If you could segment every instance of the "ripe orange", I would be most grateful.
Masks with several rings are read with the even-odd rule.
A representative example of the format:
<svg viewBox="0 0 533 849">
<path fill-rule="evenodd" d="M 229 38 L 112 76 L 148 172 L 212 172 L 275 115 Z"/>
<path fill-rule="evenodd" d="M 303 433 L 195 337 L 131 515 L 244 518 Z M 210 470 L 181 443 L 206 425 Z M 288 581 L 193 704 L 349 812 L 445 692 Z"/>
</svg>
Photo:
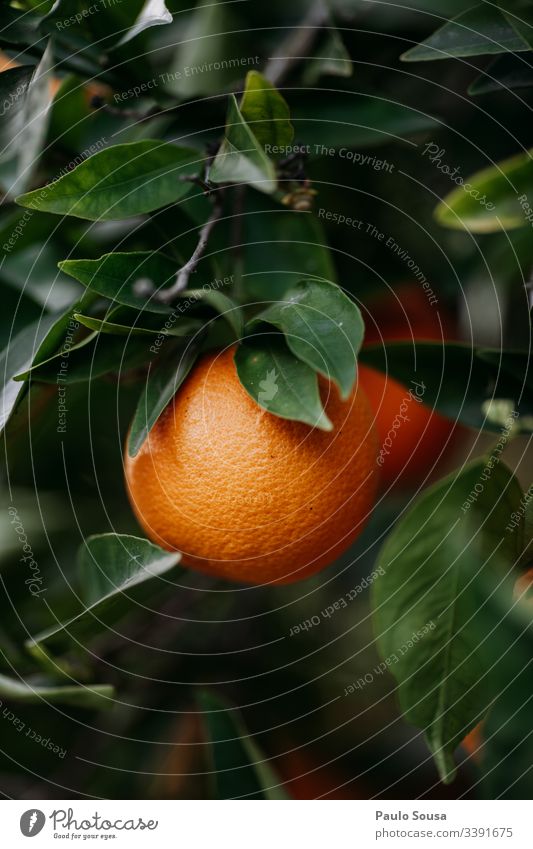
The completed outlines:
<svg viewBox="0 0 533 849">
<path fill-rule="evenodd" d="M 366 397 L 358 389 L 346 403 L 341 401 L 334 386 L 321 379 L 322 400 L 335 429 L 326 432 L 264 412 L 250 397 L 239 382 L 232 349 L 203 356 L 149 434 L 136 458 L 125 455 L 125 473 L 129 498 L 140 523 L 149 538 L 166 549 L 182 551 L 185 564 L 214 575 L 253 584 L 294 582 L 313 574 L 332 562 L 360 534 L 374 504 L 378 474 L 372 416 Z"/>
<path fill-rule="evenodd" d="M 423 403 L 425 388 L 421 382 L 406 387 L 380 371 L 361 365 L 359 369 L 359 381 L 369 399 L 374 414 L 380 442 L 378 460 L 381 467 L 383 484 L 388 487 L 394 484 L 401 485 L 418 483 L 430 472 L 455 427 L 454 423 L 444 418 Z M 397 289 L 394 297 L 388 297 L 375 307 L 368 306 L 375 323 L 366 320 L 365 344 L 417 339 L 432 341 L 441 340 L 443 331 L 438 319 L 438 314 L 420 287 L 409 285 Z M 444 331 L 447 335 L 447 319 Z"/>
</svg>

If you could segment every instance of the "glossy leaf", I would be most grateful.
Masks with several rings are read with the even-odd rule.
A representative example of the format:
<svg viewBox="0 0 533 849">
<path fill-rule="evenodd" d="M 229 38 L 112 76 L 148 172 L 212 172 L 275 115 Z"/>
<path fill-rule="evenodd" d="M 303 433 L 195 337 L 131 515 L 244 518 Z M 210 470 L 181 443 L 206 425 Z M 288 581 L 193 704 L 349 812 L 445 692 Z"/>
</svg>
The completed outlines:
<svg viewBox="0 0 533 849">
<path fill-rule="evenodd" d="M 143 140 L 126 144 L 120 144 L 101 150 L 82 162 L 75 168 L 44 188 L 36 190 L 16 198 L 20 205 L 41 211 L 67 215 L 90 220 L 110 220 L 127 218 L 154 210 L 183 198 L 191 189 L 191 183 L 180 178 L 196 174 L 201 166 L 201 156 L 197 151 L 157 140 Z"/>
<path fill-rule="evenodd" d="M 459 229 L 464 228 L 471 232 L 487 233 L 531 225 L 526 215 L 533 214 L 533 165 L 532 150 L 516 155 L 496 165 L 483 169 L 464 181 L 465 185 L 455 189 L 436 207 L 435 214 L 440 224 Z"/>
<path fill-rule="evenodd" d="M 268 80 L 256 71 L 250 71 L 246 77 L 245 88 L 240 107 L 241 116 L 249 126 L 260 145 L 264 147 L 269 145 L 285 147 L 291 144 L 294 134 L 294 130 L 290 122 L 289 108 L 284 98 L 275 87 L 270 84 Z"/>
<path fill-rule="evenodd" d="M 199 344 L 191 343 L 183 351 L 159 366 L 151 367 L 147 375 L 143 391 L 139 399 L 132 423 L 128 439 L 128 452 L 130 457 L 135 457 L 138 453 L 149 433 L 189 373 L 197 358 L 199 351 Z"/>
<path fill-rule="evenodd" d="M 224 700 L 210 692 L 200 691 L 197 697 L 206 729 L 211 758 L 211 776 L 215 799 L 267 799 L 271 800 L 288 798 L 281 781 L 253 739 L 247 732 L 237 710 Z"/>
<path fill-rule="evenodd" d="M 194 302 L 203 303 L 211 308 L 221 315 L 233 331 L 236 341 L 242 337 L 244 330 L 244 321 L 242 311 L 239 305 L 232 299 L 223 293 L 215 289 L 204 288 L 206 289 L 198 289 L 184 290 L 181 294 L 179 298 L 187 304 L 194 305 Z"/>
<path fill-rule="evenodd" d="M 84 259 L 66 260 L 58 264 L 61 270 L 73 277 L 87 287 L 109 299 L 140 310 L 162 314 L 168 314 L 172 310 L 168 305 L 158 302 L 155 296 L 159 290 L 174 282 L 178 267 L 178 263 L 163 254 L 154 252 L 115 252 L 106 254 L 97 259 Z M 154 287 L 148 294 L 137 294 L 143 287 L 143 280 Z"/>
<path fill-rule="evenodd" d="M 240 382 L 257 404 L 268 412 L 283 418 L 299 421 L 328 432 L 333 426 L 323 409 L 318 387 L 317 377 L 314 371 L 302 361 L 296 358 L 288 348 L 280 334 L 263 334 L 247 339 L 240 344 L 235 355 L 235 361 Z"/>
<path fill-rule="evenodd" d="M 224 183 L 239 183 L 248 184 L 265 193 L 272 194 L 278 186 L 273 162 L 267 156 L 248 125 L 243 118 L 234 95 L 230 95 L 224 140 L 209 170 L 209 180 L 215 184 Z"/>
<path fill-rule="evenodd" d="M 440 343 L 416 341 L 416 343 L 402 342 L 389 342 L 385 346 L 369 345 L 359 352 L 359 360 L 389 375 L 408 387 L 415 381 L 422 383 L 424 403 L 453 420 L 457 420 L 470 427 L 495 431 L 501 430 L 501 424 L 487 415 L 487 403 L 505 399 L 525 420 L 519 419 L 518 424 L 526 432 L 531 428 L 528 419 L 533 413 L 533 392 L 528 388 L 529 362 L 527 352 L 516 355 L 514 374 L 501 368 L 502 351 L 473 348 L 463 343 Z"/>
<path fill-rule="evenodd" d="M 118 45 L 125 44 L 147 29 L 156 25 L 163 25 L 172 23 L 173 19 L 172 15 L 168 9 L 164 0 L 146 0 L 138 16 L 133 24 L 119 40 Z"/>
<path fill-rule="evenodd" d="M 46 684 L 35 682 L 18 680 L 0 674 L 0 697 L 12 702 L 38 704 L 42 705 L 51 704 L 63 704 L 90 709 L 100 709 L 112 707 L 114 695 L 114 687 L 107 685 L 73 685 L 75 686 Z"/>
<path fill-rule="evenodd" d="M 356 375 L 357 354 L 363 340 L 364 324 L 358 307 L 337 285 L 324 281 L 310 279 L 299 282 L 289 290 L 283 299 L 274 303 L 255 317 L 249 326 L 253 328 L 265 322 L 273 325 L 284 333 L 286 342 L 293 354 L 312 368 L 337 384 L 343 398 L 347 398 L 352 390 Z"/>
<path fill-rule="evenodd" d="M 484 680 L 489 668 L 484 655 L 479 651 L 480 605 L 472 586 L 482 575 L 488 586 L 494 586 L 504 577 L 516 558 L 516 539 L 505 530 L 510 515 L 520 504 L 521 488 L 509 470 L 495 456 L 477 460 L 460 473 L 456 472 L 427 490 L 395 527 L 378 558 L 378 566 L 384 571 L 373 586 L 375 629 L 381 654 L 398 683 L 401 705 L 408 721 L 423 730 L 443 781 L 449 782 L 455 774 L 453 752 L 467 734 L 485 714 L 492 698 Z"/>
<path fill-rule="evenodd" d="M 481 4 L 462 13 L 442 26 L 426 40 L 407 51 L 401 58 L 405 61 L 422 61 L 489 54 L 529 50 L 529 45 L 510 23 L 502 10 L 490 5 Z"/>
<path fill-rule="evenodd" d="M 132 536 L 109 533 L 88 538 L 81 546 L 78 557 L 78 563 L 83 600 L 86 605 L 78 615 L 37 635 L 28 642 L 29 646 L 39 644 L 55 648 L 69 639 L 83 644 L 85 640 L 115 625 L 119 618 L 140 607 L 146 612 L 145 605 L 153 593 L 164 588 L 175 590 L 173 581 L 181 572 L 177 565 L 182 557 L 178 552 L 168 553 L 144 539 Z"/>
</svg>

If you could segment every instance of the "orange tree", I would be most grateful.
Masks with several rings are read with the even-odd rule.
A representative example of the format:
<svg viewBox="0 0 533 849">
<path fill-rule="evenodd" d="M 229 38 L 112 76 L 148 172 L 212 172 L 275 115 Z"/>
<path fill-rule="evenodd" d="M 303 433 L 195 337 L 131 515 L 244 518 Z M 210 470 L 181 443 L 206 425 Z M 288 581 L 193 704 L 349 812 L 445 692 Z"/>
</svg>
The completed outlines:
<svg viewBox="0 0 533 849">
<path fill-rule="evenodd" d="M 417 2 L 414 8 L 333 0 L 319 3 L 166 3 L 3 0 L 0 39 L 2 312 L 3 546 L 0 696 L 4 734 L 1 789 L 8 795 L 193 796 L 276 798 L 283 795 L 363 798 L 380 794 L 518 796 L 530 793 L 531 608 L 528 599 L 531 531 L 528 448 L 533 419 L 528 282 L 532 260 L 533 174 L 528 136 L 533 4 L 514 0 L 462 9 L 461 2 Z M 477 727 L 475 751 L 460 744 Z M 369 373 L 372 411 L 363 395 Z"/>
</svg>

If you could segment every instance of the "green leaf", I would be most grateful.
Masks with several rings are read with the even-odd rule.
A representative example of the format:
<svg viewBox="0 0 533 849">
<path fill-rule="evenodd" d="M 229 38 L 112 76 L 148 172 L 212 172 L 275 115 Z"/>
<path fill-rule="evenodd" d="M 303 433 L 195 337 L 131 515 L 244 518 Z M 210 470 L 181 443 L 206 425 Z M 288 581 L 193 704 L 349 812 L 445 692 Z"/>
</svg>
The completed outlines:
<svg viewBox="0 0 533 849">
<path fill-rule="evenodd" d="M 290 145 L 294 136 L 294 130 L 290 122 L 289 108 L 284 98 L 274 86 L 264 77 L 256 71 L 249 71 L 246 77 L 245 88 L 240 105 L 240 112 L 244 120 L 249 126 L 260 145 L 264 148 L 268 145 L 284 147 Z"/>
<path fill-rule="evenodd" d="M 0 124 L 0 162 L 9 159 L 13 153 L 13 142 L 23 123 L 22 119 L 24 99 L 31 79 L 35 70 L 35 66 L 23 65 L 19 67 L 9 69 L 0 73 L 0 102 L 2 106 L 2 120 Z"/>
<path fill-rule="evenodd" d="M 533 87 L 533 52 L 518 54 L 505 54 L 496 58 L 486 69 L 468 88 L 468 94 L 475 96 L 498 91 L 503 91 L 511 89 L 528 88 Z"/>
<path fill-rule="evenodd" d="M 90 537 L 81 546 L 78 557 L 78 565 L 82 590 L 82 598 L 86 606 L 76 617 L 45 630 L 28 641 L 28 647 L 42 644 L 56 648 L 69 639 L 80 643 L 106 630 L 123 616 L 140 606 L 146 612 L 145 605 L 153 594 L 164 588 L 167 592 L 175 590 L 174 579 L 181 573 L 181 568 L 176 568 L 181 558 L 178 552 L 166 552 L 144 539 L 132 536 L 109 533 Z"/>
<path fill-rule="evenodd" d="M 215 184 L 224 183 L 240 183 L 248 184 L 267 194 L 275 192 L 277 188 L 277 180 L 274 166 L 258 142 L 250 128 L 243 118 L 234 95 L 230 95 L 225 135 L 223 142 L 209 170 L 209 180 Z"/>
<path fill-rule="evenodd" d="M 193 302 L 204 303 L 221 315 L 233 331 L 236 341 L 242 337 L 244 330 L 244 321 L 242 311 L 239 305 L 232 299 L 223 293 L 215 289 L 204 288 L 198 289 L 185 290 L 179 295 L 180 299 L 193 306 Z"/>
<path fill-rule="evenodd" d="M 118 376 L 134 368 L 143 368 L 152 356 L 148 340 L 142 336 L 129 336 L 101 334 L 93 331 L 88 337 L 68 349 L 68 358 L 56 355 L 33 365 L 30 373 L 32 378 L 38 382 L 56 384 L 60 376 L 60 382 L 66 385 L 91 381 L 105 374 L 112 373 Z M 27 373 L 17 374 L 17 380 L 27 378 Z"/>
<path fill-rule="evenodd" d="M 314 427 L 327 431 L 332 430 L 332 425 L 323 408 L 319 393 L 317 377 L 314 371 L 291 353 L 280 334 L 262 334 L 253 338 L 248 338 L 239 345 L 235 357 L 238 376 L 241 384 L 258 405 L 269 412 L 282 418 L 303 422 Z"/>
<path fill-rule="evenodd" d="M 277 800 L 289 798 L 285 792 L 281 781 L 255 742 L 246 731 L 239 713 L 226 701 L 211 692 L 200 691 L 197 697 L 206 727 L 208 740 L 210 747 L 213 793 L 216 799 L 231 799 L 248 798 Z"/>
<path fill-rule="evenodd" d="M 184 99 L 213 94 L 219 95 L 223 91 L 227 91 L 233 83 L 242 78 L 246 66 L 259 62 L 259 56 L 249 56 L 250 44 L 247 31 L 239 32 L 242 26 L 241 21 L 233 14 L 232 7 L 219 0 L 208 0 L 196 5 L 188 20 L 181 30 L 174 60 L 169 68 L 168 91 Z"/>
<path fill-rule="evenodd" d="M 310 279 L 299 282 L 290 288 L 282 300 L 275 302 L 251 321 L 248 327 L 252 328 L 264 322 L 274 325 L 285 334 L 287 345 L 293 354 L 312 368 L 336 383 L 343 399 L 349 396 L 356 378 L 357 355 L 364 336 L 364 324 L 358 307 L 337 285 L 324 281 Z"/>
<path fill-rule="evenodd" d="M 2 145 L 2 161 L 7 163 L 8 178 L 5 182 L 8 195 L 12 197 L 27 187 L 31 180 L 39 161 L 41 151 L 44 146 L 49 120 L 52 97 L 50 85 L 53 67 L 53 56 L 50 42 L 27 84 L 20 83 L 20 94 L 11 108 L 15 110 L 12 116 L 8 115 L 5 131 L 5 145 Z"/>
<path fill-rule="evenodd" d="M 158 292 L 174 282 L 178 268 L 177 262 L 157 252 L 114 252 L 105 254 L 98 259 L 84 259 L 66 260 L 58 264 L 61 270 L 73 277 L 87 287 L 109 299 L 127 306 L 154 313 L 169 314 L 173 309 L 165 304 L 158 302 L 154 296 Z M 139 280 L 145 280 L 153 285 L 153 290 L 144 295 L 137 294 Z"/>
<path fill-rule="evenodd" d="M 527 226 L 531 226 L 533 218 L 533 149 L 475 173 L 440 202 L 435 211 L 438 222 L 445 226 L 480 233 L 487 233 Z M 529 222 L 527 215 L 531 215 Z"/>
<path fill-rule="evenodd" d="M 347 78 L 353 75 L 353 66 L 350 56 L 338 31 L 335 27 L 330 25 L 326 31 L 318 50 L 304 63 L 302 78 L 302 84 L 312 87 L 324 75 L 343 77 Z"/>
<path fill-rule="evenodd" d="M 199 352 L 199 344 L 189 344 L 186 349 L 174 358 L 169 358 L 160 366 L 149 370 L 143 391 L 139 399 L 132 423 L 128 439 L 128 452 L 130 457 L 135 457 L 138 453 L 149 433 L 170 401 L 186 378 L 195 362 Z"/>
<path fill-rule="evenodd" d="M 172 15 L 165 4 L 164 0 L 146 0 L 142 8 L 135 21 L 117 43 L 119 45 L 125 44 L 147 29 L 156 25 L 163 25 L 172 23 L 173 19 Z"/>
<path fill-rule="evenodd" d="M 120 144 L 101 150 L 82 162 L 75 168 L 47 186 L 25 194 L 16 199 L 20 205 L 41 211 L 73 216 L 89 220 L 110 220 L 127 218 L 154 210 L 183 198 L 191 189 L 192 184 L 180 178 L 198 173 L 201 163 L 201 156 L 197 151 L 156 140 L 144 140 L 125 144 Z"/>
<path fill-rule="evenodd" d="M 420 61 L 512 52 L 529 50 L 529 46 L 510 23 L 503 12 L 494 6 L 482 4 L 463 12 L 440 28 L 427 39 L 404 53 L 401 58 L 405 61 Z"/>
<path fill-rule="evenodd" d="M 0 432 L 4 429 L 26 388 L 21 381 L 21 375 L 25 376 L 33 366 L 44 361 L 62 345 L 68 332 L 73 310 L 87 306 L 93 298 L 92 294 L 86 293 L 73 307 L 61 314 L 45 315 L 37 321 L 26 327 L 10 341 L 0 356 L 0 372 L 3 376 L 3 387 L 0 394 Z"/>
<path fill-rule="evenodd" d="M 168 336 L 179 337 L 193 335 L 202 325 L 202 321 L 190 319 L 183 319 L 168 326 L 162 323 L 151 328 L 141 326 L 136 323 L 138 317 L 138 313 L 133 324 L 123 324 L 113 321 L 108 317 L 102 319 L 91 316 L 87 316 L 76 313 L 73 318 L 84 326 L 96 332 L 106 333 L 111 335 L 128 336 Z"/>
<path fill-rule="evenodd" d="M 111 707 L 114 696 L 114 687 L 106 685 L 87 685 L 65 686 L 47 685 L 40 683 L 34 683 L 30 680 L 26 681 L 16 680 L 0 674 L 0 696 L 14 702 L 37 704 L 65 704 L 90 709 L 95 708 L 99 709 Z"/>
<path fill-rule="evenodd" d="M 284 297 L 289 289 L 303 276 L 335 281 L 336 273 L 321 221 L 312 214 L 282 208 L 263 195 L 249 192 L 243 224 L 244 284 L 247 298 L 268 301 Z"/>
<path fill-rule="evenodd" d="M 418 133 L 440 129 L 441 122 L 416 108 L 373 95 L 353 92 L 338 94 L 332 93 L 320 101 L 320 111 L 317 112 L 316 93 L 311 94 L 304 89 L 291 95 L 291 120 L 295 127 L 296 136 L 309 146 L 309 156 L 320 157 L 322 146 L 332 147 L 339 152 L 342 147 L 353 148 L 373 146 L 395 142 Z"/>
<path fill-rule="evenodd" d="M 521 416 L 517 423 L 525 433 L 531 429 L 528 419 L 533 413 L 533 393 L 527 384 L 529 378 L 529 358 L 527 352 L 517 353 L 514 361 L 514 373 L 501 367 L 503 353 L 497 349 L 476 349 L 462 343 L 415 342 L 390 342 L 383 346 L 369 345 L 362 348 L 359 354 L 360 361 L 389 375 L 408 387 L 416 380 L 423 386 L 423 399 L 426 404 L 453 420 L 457 420 L 470 427 L 492 431 L 499 431 L 502 424 L 487 415 L 487 403 L 502 399 L 506 400 Z"/>
<path fill-rule="evenodd" d="M 476 461 L 459 473 L 454 473 L 427 490 L 408 513 L 400 520 L 388 538 L 378 559 L 381 575 L 373 586 L 374 618 L 378 644 L 385 663 L 398 681 L 401 706 L 408 721 L 423 730 L 443 781 L 449 782 L 456 772 L 452 754 L 462 740 L 484 715 L 492 698 L 484 680 L 488 670 L 485 656 L 479 649 L 482 608 L 472 586 L 483 577 L 488 586 L 495 586 L 512 566 L 516 557 L 516 541 L 505 529 L 511 513 L 520 505 L 521 489 L 511 472 L 494 456 Z"/>
<path fill-rule="evenodd" d="M 533 754 L 533 738 L 531 732 L 531 713 L 533 702 L 532 672 L 533 656 L 533 624 L 531 616 L 531 599 L 523 597 L 510 603 L 510 590 L 506 587 L 507 592 L 493 593 L 486 603 L 489 607 L 489 613 L 494 623 L 498 623 L 498 648 L 488 658 L 492 665 L 489 683 L 495 699 L 483 728 L 483 745 L 480 762 L 482 777 L 482 798 L 493 799 L 522 799 L 529 798 L 530 773 Z"/>
</svg>

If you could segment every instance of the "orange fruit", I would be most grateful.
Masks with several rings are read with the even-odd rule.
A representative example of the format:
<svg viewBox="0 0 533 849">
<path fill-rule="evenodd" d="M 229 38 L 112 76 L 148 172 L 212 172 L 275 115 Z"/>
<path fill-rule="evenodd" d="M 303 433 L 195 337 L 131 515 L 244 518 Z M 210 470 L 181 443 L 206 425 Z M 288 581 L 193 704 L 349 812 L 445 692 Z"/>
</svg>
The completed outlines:
<svg viewBox="0 0 533 849">
<path fill-rule="evenodd" d="M 378 460 L 382 473 L 384 486 L 412 484 L 418 483 L 433 469 L 455 425 L 422 402 L 426 387 L 420 382 L 405 386 L 381 371 L 362 365 L 359 368 L 359 381 L 369 400 L 375 415 L 375 422 L 380 442 Z M 395 296 L 388 297 L 375 307 L 368 306 L 375 323 L 367 319 L 366 324 L 365 344 L 377 344 L 390 341 L 419 340 L 437 341 L 442 339 L 442 332 L 437 313 L 420 287 L 410 285 L 397 288 Z M 445 316 L 444 321 L 446 331 L 449 320 Z"/>
<path fill-rule="evenodd" d="M 321 397 L 334 428 L 328 433 L 269 413 L 259 407 L 240 384 L 234 361 L 235 348 L 203 356 L 158 420 L 134 459 L 125 452 L 125 473 L 127 489 L 134 512 L 148 537 L 165 549 L 182 551 L 184 564 L 213 575 L 253 584 L 294 582 L 319 571 L 333 561 L 359 535 L 374 505 L 378 474 L 372 416 L 366 397 L 359 389 L 345 402 L 341 401 L 334 386 L 321 379 Z"/>
<path fill-rule="evenodd" d="M 335 765 L 327 764 L 323 765 L 306 749 L 299 748 L 281 755 L 272 763 L 283 782 L 289 796 L 296 800 L 335 799 L 357 799 L 368 798 L 368 794 L 357 781 L 344 775 Z"/>
<path fill-rule="evenodd" d="M 477 762 L 479 762 L 481 758 L 481 753 L 483 742 L 483 720 L 474 727 L 464 739 L 462 743 L 462 746 L 471 757 Z"/>
</svg>

